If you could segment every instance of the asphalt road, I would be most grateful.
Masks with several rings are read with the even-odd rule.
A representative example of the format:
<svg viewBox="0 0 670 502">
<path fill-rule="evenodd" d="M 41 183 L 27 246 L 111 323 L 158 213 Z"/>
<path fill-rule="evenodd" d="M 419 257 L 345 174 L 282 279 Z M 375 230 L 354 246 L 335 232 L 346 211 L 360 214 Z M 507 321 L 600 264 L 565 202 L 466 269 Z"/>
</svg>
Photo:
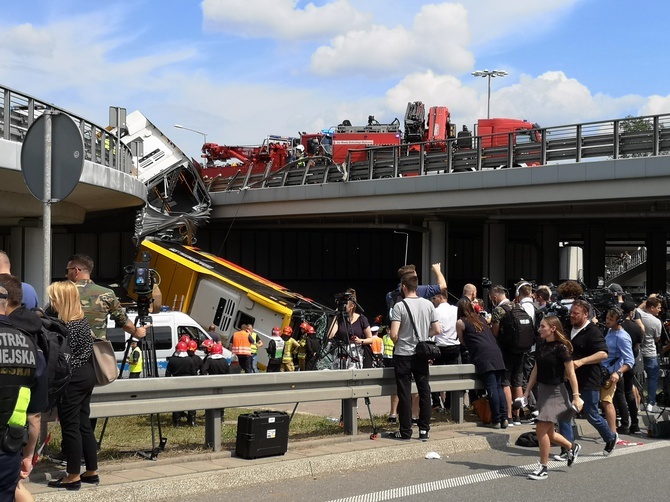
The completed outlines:
<svg viewBox="0 0 670 502">
<path fill-rule="evenodd" d="M 573 500 L 667 500 L 670 495 L 670 477 L 668 473 L 668 458 L 670 441 L 651 441 L 646 438 L 639 438 L 645 444 L 634 446 L 619 446 L 609 458 L 602 455 L 603 445 L 587 438 L 581 442 L 583 447 L 582 454 L 571 469 L 564 463 L 550 462 L 549 478 L 542 481 L 527 480 L 527 474 L 537 466 L 538 450 L 512 446 L 507 448 L 469 453 L 460 453 L 436 460 L 425 459 L 377 466 L 361 466 L 357 471 L 337 472 L 315 479 L 309 476 L 282 483 L 264 484 L 233 492 L 179 499 L 188 502 L 287 500 L 294 502 L 336 501 L 341 502 L 369 502 L 386 500 L 431 501 L 455 500 L 461 502 L 489 500 L 541 500 L 545 502 Z"/>
</svg>

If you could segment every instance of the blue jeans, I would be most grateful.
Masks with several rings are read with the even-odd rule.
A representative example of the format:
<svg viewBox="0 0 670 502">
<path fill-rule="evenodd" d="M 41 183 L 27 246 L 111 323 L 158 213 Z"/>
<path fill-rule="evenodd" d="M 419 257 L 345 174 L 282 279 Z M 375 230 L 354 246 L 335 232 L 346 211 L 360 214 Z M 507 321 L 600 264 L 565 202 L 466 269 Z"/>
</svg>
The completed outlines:
<svg viewBox="0 0 670 502">
<path fill-rule="evenodd" d="M 605 419 L 598 413 L 598 405 L 600 398 L 600 390 L 588 391 L 581 390 L 581 397 L 584 402 L 582 413 L 583 417 L 585 415 L 587 420 L 598 432 L 604 441 L 613 440 L 616 436 L 611 431 Z M 559 422 L 559 433 L 569 441 L 574 443 L 574 435 L 571 422 Z"/>
<path fill-rule="evenodd" d="M 499 423 L 508 417 L 507 401 L 501 384 L 504 370 L 498 371 L 489 371 L 482 374 L 480 376 L 485 386 L 489 398 L 493 424 Z"/>
<path fill-rule="evenodd" d="M 658 356 L 653 357 L 643 357 L 643 362 L 648 384 L 648 395 L 647 400 L 649 404 L 656 405 L 656 397 L 658 384 L 659 366 Z"/>
<path fill-rule="evenodd" d="M 252 372 L 257 373 L 258 373 L 258 354 L 256 353 L 257 354 L 252 354 L 251 364 L 252 370 Z"/>
</svg>

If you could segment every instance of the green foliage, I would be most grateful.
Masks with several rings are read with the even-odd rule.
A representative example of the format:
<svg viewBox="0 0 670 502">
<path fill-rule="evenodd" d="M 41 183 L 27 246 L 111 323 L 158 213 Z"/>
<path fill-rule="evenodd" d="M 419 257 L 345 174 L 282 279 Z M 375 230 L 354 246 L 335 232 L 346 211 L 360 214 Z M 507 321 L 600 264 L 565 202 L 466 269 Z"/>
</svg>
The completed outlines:
<svg viewBox="0 0 670 502">
<path fill-rule="evenodd" d="M 628 115 L 624 119 L 620 121 L 619 125 L 620 133 L 629 133 L 650 131 L 653 130 L 653 121 L 650 119 L 638 118 Z"/>
</svg>

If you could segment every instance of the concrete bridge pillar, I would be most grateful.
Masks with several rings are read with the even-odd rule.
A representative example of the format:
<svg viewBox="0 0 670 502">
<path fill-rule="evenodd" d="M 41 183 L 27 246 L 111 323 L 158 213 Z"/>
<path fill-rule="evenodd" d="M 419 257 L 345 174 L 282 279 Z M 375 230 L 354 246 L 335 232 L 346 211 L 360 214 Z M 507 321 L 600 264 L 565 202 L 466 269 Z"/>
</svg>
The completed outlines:
<svg viewBox="0 0 670 502">
<path fill-rule="evenodd" d="M 43 231 L 40 223 L 36 220 L 28 220 L 21 225 L 12 227 L 10 237 L 11 249 L 10 258 L 12 266 L 12 274 L 18 277 L 24 282 L 31 284 L 35 289 L 41 306 L 45 305 L 46 301 L 43 285 L 44 270 L 43 255 L 44 240 Z"/>
<path fill-rule="evenodd" d="M 429 230 L 423 234 L 422 251 L 422 260 L 421 283 L 426 284 L 435 284 L 435 279 L 431 271 L 431 264 L 439 262 L 442 266 L 442 273 L 444 274 L 448 285 L 448 268 L 447 264 L 448 250 L 448 223 L 439 220 L 427 219 L 423 225 Z"/>
</svg>

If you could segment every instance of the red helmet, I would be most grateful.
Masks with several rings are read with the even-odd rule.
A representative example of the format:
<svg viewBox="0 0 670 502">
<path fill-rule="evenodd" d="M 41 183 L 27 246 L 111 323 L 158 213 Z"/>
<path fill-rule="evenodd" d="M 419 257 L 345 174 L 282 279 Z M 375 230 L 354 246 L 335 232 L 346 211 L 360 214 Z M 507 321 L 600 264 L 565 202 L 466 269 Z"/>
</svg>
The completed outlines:
<svg viewBox="0 0 670 502">
<path fill-rule="evenodd" d="M 307 329 L 307 333 L 312 334 L 316 332 L 314 327 L 310 325 L 309 325 Z"/>
<path fill-rule="evenodd" d="M 309 326 L 309 323 L 305 322 L 302 322 L 299 327 L 300 327 L 301 330 L 307 331 Z"/>
<path fill-rule="evenodd" d="M 211 349 L 211 348 L 215 343 L 214 341 L 210 339 L 206 339 L 201 344 L 204 350 L 207 351 Z"/>
<path fill-rule="evenodd" d="M 188 344 L 191 340 L 189 336 L 187 335 L 182 335 L 179 340 L 179 342 L 184 342 Z"/>
<path fill-rule="evenodd" d="M 210 352 L 210 354 L 223 354 L 223 347 L 221 343 L 213 343 L 215 344 L 211 345 Z"/>
<path fill-rule="evenodd" d="M 188 344 L 186 342 L 182 341 L 181 341 L 177 343 L 176 348 L 176 352 L 180 353 L 187 352 L 188 348 Z"/>
<path fill-rule="evenodd" d="M 278 326 L 274 326 L 272 330 L 272 335 L 275 336 L 280 336 L 281 334 L 281 330 Z"/>
<path fill-rule="evenodd" d="M 194 352 L 198 349 L 198 342 L 194 340 L 190 340 L 188 343 L 188 350 Z"/>
<path fill-rule="evenodd" d="M 283 329 L 282 334 L 291 336 L 293 332 L 292 327 L 288 326 Z"/>
</svg>

